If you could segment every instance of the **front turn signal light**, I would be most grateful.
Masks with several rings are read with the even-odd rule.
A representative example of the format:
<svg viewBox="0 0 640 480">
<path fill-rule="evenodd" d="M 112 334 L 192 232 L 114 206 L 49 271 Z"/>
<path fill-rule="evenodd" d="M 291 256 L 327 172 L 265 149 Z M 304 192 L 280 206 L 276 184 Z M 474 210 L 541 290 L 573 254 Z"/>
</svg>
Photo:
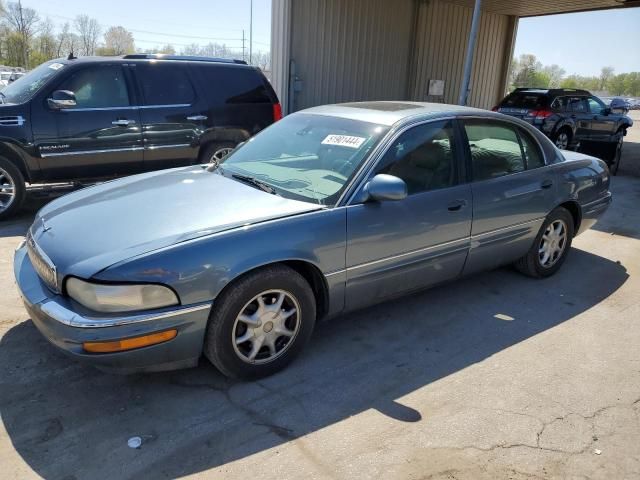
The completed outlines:
<svg viewBox="0 0 640 480">
<path fill-rule="evenodd" d="M 147 335 L 119 340 L 102 342 L 84 342 L 83 347 L 86 352 L 93 353 L 110 353 L 130 350 L 158 344 L 171 340 L 177 336 L 177 330 L 173 329 Z"/>
</svg>

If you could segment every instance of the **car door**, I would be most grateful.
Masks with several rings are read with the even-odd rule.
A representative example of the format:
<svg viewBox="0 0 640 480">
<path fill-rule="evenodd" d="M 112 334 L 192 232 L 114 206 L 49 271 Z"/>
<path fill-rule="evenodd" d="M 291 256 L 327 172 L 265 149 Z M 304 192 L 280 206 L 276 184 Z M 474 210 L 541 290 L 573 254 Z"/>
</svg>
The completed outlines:
<svg viewBox="0 0 640 480">
<path fill-rule="evenodd" d="M 590 112 L 585 97 L 576 96 L 568 97 L 568 108 L 570 117 L 572 118 L 576 126 L 575 135 L 575 141 L 586 140 L 589 138 L 591 127 L 591 121 L 593 116 Z"/>
<path fill-rule="evenodd" d="M 199 139 L 206 119 L 206 105 L 203 105 L 204 100 L 198 96 L 192 78 L 188 62 L 184 61 L 139 62 L 134 69 L 142 95 L 141 117 L 143 125 L 144 157 L 144 167 L 147 171 L 193 164 L 197 161 Z"/>
<path fill-rule="evenodd" d="M 554 206 L 556 187 L 553 174 L 545 164 L 542 151 L 537 141 L 523 128 L 511 123 L 493 119 L 464 119 L 463 123 L 473 199 L 473 221 L 469 255 L 463 272 L 467 274 L 489 269 L 512 262 L 525 254 L 530 247 L 546 215 Z"/>
<path fill-rule="evenodd" d="M 609 141 L 615 132 L 616 122 L 615 116 L 606 113 L 606 105 L 596 97 L 591 96 L 587 98 L 587 105 L 592 116 L 591 127 L 589 134 L 589 139 L 596 141 Z"/>
<path fill-rule="evenodd" d="M 370 201 L 347 206 L 347 250 L 346 255 L 347 277 L 346 304 L 349 309 L 365 306 L 389 297 L 415 290 L 457 277 L 461 272 L 467 255 L 471 225 L 472 199 L 470 185 L 460 182 L 460 147 L 455 138 L 453 121 L 438 121 L 415 126 L 403 133 L 394 141 L 373 171 L 372 175 L 383 173 L 396 176 L 404 180 L 408 187 L 408 196 L 402 200 L 381 202 Z"/>
<path fill-rule="evenodd" d="M 72 179 L 122 175 L 142 171 L 142 139 L 139 112 L 135 102 L 130 82 L 126 78 L 123 66 L 119 64 L 94 64 L 76 68 L 46 93 L 49 98 L 56 90 L 65 90 L 75 94 L 75 105 L 69 105 L 64 108 L 52 108 L 46 99 L 39 105 L 32 108 L 34 114 L 32 124 L 35 146 L 41 157 L 40 164 L 43 175 L 46 179 Z"/>
</svg>

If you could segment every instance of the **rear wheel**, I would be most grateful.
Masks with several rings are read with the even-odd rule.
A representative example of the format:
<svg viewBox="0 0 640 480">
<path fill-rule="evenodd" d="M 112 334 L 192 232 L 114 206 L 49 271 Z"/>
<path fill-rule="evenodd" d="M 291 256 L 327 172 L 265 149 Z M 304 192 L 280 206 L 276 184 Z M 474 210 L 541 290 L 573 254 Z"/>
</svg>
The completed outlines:
<svg viewBox="0 0 640 480">
<path fill-rule="evenodd" d="M 556 133 L 553 138 L 553 141 L 557 148 L 564 150 L 567 150 L 571 142 L 572 136 L 571 131 L 565 128 L 563 128 Z"/>
<path fill-rule="evenodd" d="M 531 277 L 546 277 L 552 275 L 558 271 L 565 260 L 570 248 L 574 234 L 574 221 L 571 213 L 562 207 L 558 207 L 548 215 L 539 232 L 529 252 L 515 263 L 515 267 L 521 272 Z"/>
<path fill-rule="evenodd" d="M 206 146 L 202 152 L 199 157 L 199 162 L 202 164 L 219 164 L 228 155 L 235 149 L 236 145 L 230 142 L 221 142 L 217 143 L 213 143 Z"/>
<path fill-rule="evenodd" d="M 19 169 L 11 162 L 5 158 L 0 157 L 0 220 L 8 218 L 16 213 L 20 209 L 25 197 L 26 190 L 24 178 Z"/>
<path fill-rule="evenodd" d="M 204 348 L 205 355 L 222 373 L 230 377 L 245 378 L 255 378 L 270 375 L 282 369 L 292 361 L 310 339 L 316 319 L 315 297 L 311 288 L 305 279 L 294 270 L 283 265 L 275 265 L 249 273 L 227 288 L 215 302 L 209 321 Z"/>
</svg>

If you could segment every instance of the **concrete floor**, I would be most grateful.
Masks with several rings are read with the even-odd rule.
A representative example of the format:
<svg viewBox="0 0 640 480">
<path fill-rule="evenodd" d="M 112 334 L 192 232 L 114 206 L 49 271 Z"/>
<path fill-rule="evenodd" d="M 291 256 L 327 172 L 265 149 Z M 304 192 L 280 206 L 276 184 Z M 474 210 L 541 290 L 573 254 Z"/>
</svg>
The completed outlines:
<svg viewBox="0 0 640 480">
<path fill-rule="evenodd" d="M 29 223 L 33 210 L 0 227 L 0 478 L 102 479 L 191 477 L 196 478 L 401 478 L 420 479 L 563 478 L 640 479 L 640 158 L 640 127 L 630 134 L 619 176 L 613 179 L 614 204 L 596 228 L 577 238 L 570 256 L 558 275 L 546 280 L 530 280 L 507 268 L 489 272 L 320 325 L 308 350 L 287 371 L 259 382 L 239 383 L 226 380 L 204 361 L 195 369 L 172 373 L 125 377 L 108 375 L 82 366 L 56 352 L 37 332 L 20 304 L 11 269 L 12 252 Z M 142 436 L 141 449 L 128 448 L 127 439 Z"/>
</svg>

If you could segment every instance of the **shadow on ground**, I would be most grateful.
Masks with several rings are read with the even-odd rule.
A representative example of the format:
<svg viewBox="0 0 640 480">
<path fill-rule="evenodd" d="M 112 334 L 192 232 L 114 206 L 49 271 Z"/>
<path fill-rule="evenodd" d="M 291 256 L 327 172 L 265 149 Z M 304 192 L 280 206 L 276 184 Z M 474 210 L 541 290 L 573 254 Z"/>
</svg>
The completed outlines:
<svg viewBox="0 0 640 480">
<path fill-rule="evenodd" d="M 80 365 L 55 351 L 40 335 L 28 320 L 7 331 L 0 344 L 0 416 L 17 452 L 36 473 L 47 479 L 104 478 L 169 478 L 204 471 L 302 437 L 371 408 L 399 422 L 428 422 L 428 410 L 419 412 L 402 404 L 402 397 L 562 323 L 575 317 L 615 292 L 629 278 L 625 269 L 618 263 L 575 249 L 558 275 L 545 280 L 530 280 L 509 269 L 493 271 L 320 324 L 308 349 L 287 371 L 257 382 L 245 383 L 226 380 L 203 360 L 198 368 L 179 372 L 125 377 L 109 375 Z M 300 445 L 300 453 L 327 472 L 332 468 Z M 140 435 L 143 439 L 142 449 L 128 449 L 127 438 Z"/>
</svg>

